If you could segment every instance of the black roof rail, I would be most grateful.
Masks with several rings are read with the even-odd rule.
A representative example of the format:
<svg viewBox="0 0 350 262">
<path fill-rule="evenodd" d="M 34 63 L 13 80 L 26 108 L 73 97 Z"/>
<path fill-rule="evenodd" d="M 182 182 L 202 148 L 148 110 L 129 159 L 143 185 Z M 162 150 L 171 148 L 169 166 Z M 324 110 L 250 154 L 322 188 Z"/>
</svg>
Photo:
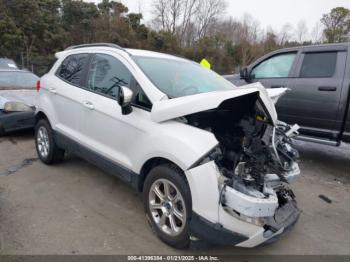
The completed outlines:
<svg viewBox="0 0 350 262">
<path fill-rule="evenodd" d="M 98 47 L 109 47 L 118 49 L 127 52 L 126 50 L 118 45 L 110 43 L 92 43 L 88 44 L 84 44 L 71 46 L 66 48 L 65 50 L 69 50 L 81 48 Z"/>
</svg>

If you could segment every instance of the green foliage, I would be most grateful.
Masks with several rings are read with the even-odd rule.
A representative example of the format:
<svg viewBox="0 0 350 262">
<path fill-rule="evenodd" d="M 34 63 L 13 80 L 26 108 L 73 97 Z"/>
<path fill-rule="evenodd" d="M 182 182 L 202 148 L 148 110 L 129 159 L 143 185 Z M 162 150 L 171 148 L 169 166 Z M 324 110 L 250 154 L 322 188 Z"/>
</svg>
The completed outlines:
<svg viewBox="0 0 350 262">
<path fill-rule="evenodd" d="M 48 56 L 61 47 L 63 43 L 64 32 L 60 26 L 60 19 L 58 11 L 60 4 L 60 0 L 38 0 L 34 1 L 28 0 L 1 0 L 1 4 L 3 12 L 0 21 L 0 44 L 1 56 L 6 56 L 14 59 L 21 65 L 30 68 L 33 63 L 33 58 L 40 54 Z"/>
<path fill-rule="evenodd" d="M 22 37 L 21 32 L 16 26 L 16 25 L 12 19 L 6 15 L 0 20 L 0 43 L 1 41 L 0 50 L 0 57 L 6 56 L 14 58 L 17 58 L 18 54 L 18 48 L 14 47 L 18 47 L 22 45 L 21 40 Z"/>
<path fill-rule="evenodd" d="M 350 10 L 346 8 L 342 7 L 339 7 L 332 9 L 330 13 L 328 14 L 324 14 L 321 20 L 325 27 L 324 32 L 324 34 L 326 38 L 328 43 L 347 41 L 349 36 L 348 36 L 350 32 Z"/>
</svg>

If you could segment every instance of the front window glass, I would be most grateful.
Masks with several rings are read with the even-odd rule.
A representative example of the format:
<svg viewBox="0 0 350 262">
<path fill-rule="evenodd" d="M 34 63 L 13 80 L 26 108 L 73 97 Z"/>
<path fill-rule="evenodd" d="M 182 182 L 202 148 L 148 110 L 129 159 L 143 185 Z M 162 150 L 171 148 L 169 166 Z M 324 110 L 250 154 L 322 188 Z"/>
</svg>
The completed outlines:
<svg viewBox="0 0 350 262">
<path fill-rule="evenodd" d="M 88 78 L 88 84 L 87 88 L 95 92 L 114 97 L 118 95 L 119 87 L 122 86 L 129 87 L 131 79 L 131 74 L 127 68 L 117 59 L 109 55 L 100 54 L 96 54 L 94 58 L 90 67 Z"/>
<path fill-rule="evenodd" d="M 196 94 L 224 90 L 232 90 L 235 86 L 221 76 L 212 71 L 190 61 L 161 58 L 134 56 L 133 58 L 143 71 L 156 87 L 171 98 L 181 97 Z"/>
<path fill-rule="evenodd" d="M 296 53 L 287 53 L 285 54 L 277 55 L 264 61 L 258 65 L 252 70 L 251 74 L 251 78 L 255 79 L 258 78 L 283 78 L 288 77 L 295 59 L 296 55 Z"/>
<path fill-rule="evenodd" d="M 4 71 L 0 72 L 0 89 L 11 89 L 26 88 L 24 89 L 31 88 L 35 88 L 37 80 L 39 79 L 37 76 L 29 72 L 25 72 L 7 71 Z"/>
</svg>

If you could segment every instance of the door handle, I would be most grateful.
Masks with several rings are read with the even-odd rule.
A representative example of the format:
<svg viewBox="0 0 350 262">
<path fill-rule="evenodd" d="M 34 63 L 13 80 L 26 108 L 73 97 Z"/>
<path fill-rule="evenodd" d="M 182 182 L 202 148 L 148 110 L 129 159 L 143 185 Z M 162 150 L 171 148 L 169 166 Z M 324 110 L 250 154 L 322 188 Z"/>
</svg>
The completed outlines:
<svg viewBox="0 0 350 262">
<path fill-rule="evenodd" d="M 49 91 L 54 94 L 57 94 L 57 90 L 54 88 L 49 88 Z"/>
<path fill-rule="evenodd" d="M 91 110 L 95 109 L 94 108 L 94 106 L 92 102 L 88 101 L 83 101 L 82 104 L 87 108 Z"/>
<path fill-rule="evenodd" d="M 332 87 L 322 86 L 317 88 L 319 89 L 317 90 L 322 91 L 336 91 L 337 89 L 337 87 Z"/>
</svg>

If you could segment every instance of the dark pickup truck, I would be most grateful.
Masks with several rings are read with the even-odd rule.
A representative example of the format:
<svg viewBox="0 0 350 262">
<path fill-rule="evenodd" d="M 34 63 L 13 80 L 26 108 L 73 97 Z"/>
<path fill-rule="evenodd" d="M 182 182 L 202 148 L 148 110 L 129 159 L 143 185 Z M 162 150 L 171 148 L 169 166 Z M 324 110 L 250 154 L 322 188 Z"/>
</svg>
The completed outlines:
<svg viewBox="0 0 350 262">
<path fill-rule="evenodd" d="M 247 83 L 260 82 L 267 88 L 289 87 L 290 91 L 279 100 L 277 104 L 277 109 L 280 120 L 292 124 L 296 123 L 301 126 L 299 139 L 303 140 L 331 145 L 340 145 L 341 142 L 350 142 L 350 115 L 349 111 L 350 89 L 350 43 L 342 43 L 338 44 L 333 44 L 297 47 L 278 50 L 264 56 L 249 66 L 241 70 L 240 75 L 227 75 L 226 78 L 237 86 L 246 85 Z"/>
</svg>

